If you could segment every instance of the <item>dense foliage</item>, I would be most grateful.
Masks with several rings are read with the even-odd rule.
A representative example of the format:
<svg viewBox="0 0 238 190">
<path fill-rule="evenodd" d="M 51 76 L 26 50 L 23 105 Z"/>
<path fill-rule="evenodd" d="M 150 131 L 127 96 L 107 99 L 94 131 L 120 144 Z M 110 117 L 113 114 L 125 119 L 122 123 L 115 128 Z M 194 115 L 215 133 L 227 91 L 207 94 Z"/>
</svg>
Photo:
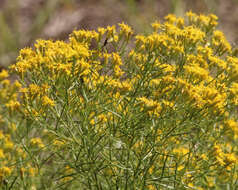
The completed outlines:
<svg viewBox="0 0 238 190">
<path fill-rule="evenodd" d="M 188 11 L 186 18 L 177 18 L 173 15 L 167 15 L 163 24 L 156 22 L 152 24 L 153 32 L 147 35 L 135 35 L 130 27 L 123 23 L 119 25 L 118 30 L 113 26 L 92 31 L 79 30 L 72 33 L 68 42 L 44 40 L 38 40 L 33 48 L 22 49 L 15 65 L 11 66 L 10 71 L 18 74 L 18 80 L 10 83 L 8 71 L 4 70 L 0 73 L 0 176 L 2 189 L 168 189 L 236 189 L 238 185 L 237 179 L 238 133 L 237 115 L 238 97 L 238 63 L 237 50 L 230 45 L 222 32 L 216 29 L 217 19 L 215 15 L 197 15 Z"/>
</svg>

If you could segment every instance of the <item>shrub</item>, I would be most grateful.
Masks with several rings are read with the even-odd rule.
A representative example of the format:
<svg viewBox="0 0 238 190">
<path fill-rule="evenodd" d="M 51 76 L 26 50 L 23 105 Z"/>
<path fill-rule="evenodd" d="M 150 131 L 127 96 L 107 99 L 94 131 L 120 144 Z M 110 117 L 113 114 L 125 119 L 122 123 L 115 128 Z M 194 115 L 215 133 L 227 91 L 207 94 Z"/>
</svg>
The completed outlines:
<svg viewBox="0 0 238 190">
<path fill-rule="evenodd" d="M 217 19 L 215 15 L 197 15 L 189 11 L 186 18 L 177 18 L 173 15 L 167 15 L 163 24 L 156 22 L 152 24 L 153 32 L 147 35 L 134 35 L 132 29 L 124 23 L 120 24 L 118 30 L 114 26 L 91 31 L 82 30 L 72 32 L 68 42 L 45 40 L 38 40 L 33 48 L 22 49 L 15 65 L 10 66 L 10 70 L 18 75 L 18 80 L 10 84 L 7 71 L 0 72 L 0 94 L 1 108 L 0 158 L 1 160 L 0 177 L 2 188 L 9 189 L 169 189 L 237 189 L 237 158 L 238 128 L 237 124 L 238 86 L 238 59 L 235 48 L 231 47 L 222 32 L 216 29 Z"/>
</svg>

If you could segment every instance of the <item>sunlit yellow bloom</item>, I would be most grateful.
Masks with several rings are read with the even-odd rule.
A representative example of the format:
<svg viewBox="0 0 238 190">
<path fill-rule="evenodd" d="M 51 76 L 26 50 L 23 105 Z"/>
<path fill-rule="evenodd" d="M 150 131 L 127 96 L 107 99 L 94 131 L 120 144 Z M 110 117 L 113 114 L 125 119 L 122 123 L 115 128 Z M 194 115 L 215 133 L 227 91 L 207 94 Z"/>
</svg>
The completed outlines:
<svg viewBox="0 0 238 190">
<path fill-rule="evenodd" d="M 154 32 L 158 32 L 158 31 L 161 26 L 160 22 L 158 21 L 155 22 L 151 24 L 151 25 L 154 31 Z"/>
<path fill-rule="evenodd" d="M 156 187 L 153 185 L 149 185 L 147 186 L 148 190 L 156 190 Z"/>
<path fill-rule="evenodd" d="M 193 23 L 197 21 L 197 17 L 198 17 L 196 14 L 191 11 L 190 11 L 186 13 L 186 15 L 191 23 Z"/>
<path fill-rule="evenodd" d="M 193 80 L 196 81 L 197 79 L 200 80 L 204 80 L 208 79 L 209 75 L 209 72 L 205 69 L 204 69 L 198 65 L 196 64 L 195 64 L 188 66 L 184 66 L 185 71 L 189 74 L 189 77 L 193 77 Z"/>
<path fill-rule="evenodd" d="M 0 149 L 0 158 L 5 158 L 5 157 L 4 153 L 2 149 Z"/>
<path fill-rule="evenodd" d="M 0 73 L 0 80 L 7 78 L 9 75 L 7 71 L 6 70 L 2 70 Z"/>
<path fill-rule="evenodd" d="M 176 16 L 174 14 L 170 14 L 166 16 L 165 19 L 166 21 L 172 24 L 176 21 Z"/>
<path fill-rule="evenodd" d="M 215 30 L 213 34 L 212 43 L 221 53 L 219 54 L 222 54 L 226 52 L 230 52 L 231 50 L 231 46 L 227 40 L 226 39 L 223 33 L 224 32 L 218 31 L 220 30 Z"/>
<path fill-rule="evenodd" d="M 4 139 L 4 135 L 1 129 L 0 132 L 0 140 L 3 139 Z"/>
<path fill-rule="evenodd" d="M 183 170 L 185 166 L 182 165 L 178 167 L 177 170 L 179 171 Z"/>
<path fill-rule="evenodd" d="M 37 169 L 32 167 L 31 166 L 28 170 L 28 172 L 30 176 L 30 177 L 34 177 L 36 175 L 37 171 Z"/>
<path fill-rule="evenodd" d="M 30 84 L 29 87 L 29 91 L 32 97 L 33 96 L 40 94 L 41 90 L 39 86 L 35 84 Z"/>
<path fill-rule="evenodd" d="M 54 101 L 49 98 L 50 97 L 44 96 L 43 96 L 42 100 L 42 104 L 45 106 L 54 106 L 55 105 Z"/>
<path fill-rule="evenodd" d="M 172 151 L 176 154 L 184 156 L 185 155 L 189 152 L 189 149 L 184 147 L 180 147 L 175 149 Z"/>
<path fill-rule="evenodd" d="M 127 41 L 128 39 L 129 41 L 130 36 L 134 33 L 133 32 L 130 26 L 127 25 L 123 23 L 117 25 L 121 26 L 120 27 L 120 35 L 123 35 L 121 36 L 125 35 Z"/>
<path fill-rule="evenodd" d="M 233 153 L 228 153 L 223 156 L 225 156 L 225 160 L 224 160 L 226 164 L 230 165 L 229 164 L 237 163 L 238 159 L 236 155 Z"/>
<path fill-rule="evenodd" d="M 41 139 L 42 138 L 37 138 L 39 137 L 36 138 L 32 138 L 30 141 L 31 144 L 39 147 L 40 148 L 44 148 L 45 145 L 43 143 Z"/>
<path fill-rule="evenodd" d="M 182 18 L 177 18 L 177 25 L 176 23 L 177 27 L 181 28 L 184 27 L 184 19 Z"/>
<path fill-rule="evenodd" d="M 6 102 L 6 107 L 10 109 L 10 111 L 13 111 L 19 108 L 20 107 L 20 103 L 18 101 L 10 100 L 7 104 Z"/>
<path fill-rule="evenodd" d="M 107 34 L 107 38 L 113 37 L 116 31 L 116 27 L 113 25 L 114 26 L 109 26 L 106 28 Z"/>
<path fill-rule="evenodd" d="M 59 147 L 63 146 L 65 143 L 63 140 L 59 140 L 57 139 L 53 141 L 53 145 Z"/>
<path fill-rule="evenodd" d="M 0 170 L 0 175 L 1 177 L 5 176 L 9 176 L 12 172 L 12 171 L 13 170 L 8 167 L 4 166 L 5 167 L 1 167 Z"/>
<path fill-rule="evenodd" d="M 107 29 L 100 27 L 97 29 L 100 35 L 102 35 L 107 31 L 105 30 Z"/>
<path fill-rule="evenodd" d="M 6 140 L 4 144 L 4 149 L 8 150 L 12 150 L 14 146 L 13 142 L 9 141 L 11 140 Z"/>
</svg>

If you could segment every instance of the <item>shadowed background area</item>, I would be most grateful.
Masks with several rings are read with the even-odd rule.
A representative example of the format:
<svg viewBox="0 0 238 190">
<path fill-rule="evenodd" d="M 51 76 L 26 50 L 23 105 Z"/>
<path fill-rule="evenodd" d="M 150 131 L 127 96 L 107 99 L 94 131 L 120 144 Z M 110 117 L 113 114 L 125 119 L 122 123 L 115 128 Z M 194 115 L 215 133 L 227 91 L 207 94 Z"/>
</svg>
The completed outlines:
<svg viewBox="0 0 238 190">
<path fill-rule="evenodd" d="M 66 39 L 69 33 L 76 29 L 95 29 L 99 27 L 116 24 L 123 21 L 132 26 L 135 31 L 141 33 L 145 33 L 151 31 L 150 23 L 156 20 L 163 20 L 163 17 L 170 13 L 172 13 L 178 16 L 183 16 L 187 11 L 191 10 L 196 13 L 213 13 L 217 15 L 219 19 L 219 27 L 225 34 L 231 44 L 238 44 L 238 19 L 237 15 L 238 11 L 238 0 L 163 0 L 0 0 L 0 67 L 6 67 L 11 64 L 14 63 L 20 49 L 26 46 L 31 46 L 37 38 L 52 39 Z"/>
</svg>

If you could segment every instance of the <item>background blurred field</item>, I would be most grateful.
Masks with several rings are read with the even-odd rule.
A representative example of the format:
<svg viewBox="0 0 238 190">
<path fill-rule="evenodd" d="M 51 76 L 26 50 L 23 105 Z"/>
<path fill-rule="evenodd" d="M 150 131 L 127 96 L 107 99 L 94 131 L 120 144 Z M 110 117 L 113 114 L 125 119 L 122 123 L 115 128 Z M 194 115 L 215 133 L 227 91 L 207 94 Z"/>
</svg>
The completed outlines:
<svg viewBox="0 0 238 190">
<path fill-rule="evenodd" d="M 20 49 L 26 46 L 31 46 L 37 38 L 52 39 L 60 39 L 64 40 L 73 29 L 95 29 L 100 26 L 104 26 L 116 24 L 123 21 L 129 25 L 133 26 L 134 30 L 141 33 L 145 33 L 151 30 L 150 23 L 156 20 L 162 20 L 164 16 L 170 13 L 174 13 L 178 16 L 183 16 L 186 11 L 191 10 L 196 13 L 215 13 L 219 18 L 219 28 L 223 30 L 229 41 L 233 44 L 238 44 L 238 0 L 151 0 L 0 0 L 0 66 L 5 67 L 14 63 Z"/>
</svg>

